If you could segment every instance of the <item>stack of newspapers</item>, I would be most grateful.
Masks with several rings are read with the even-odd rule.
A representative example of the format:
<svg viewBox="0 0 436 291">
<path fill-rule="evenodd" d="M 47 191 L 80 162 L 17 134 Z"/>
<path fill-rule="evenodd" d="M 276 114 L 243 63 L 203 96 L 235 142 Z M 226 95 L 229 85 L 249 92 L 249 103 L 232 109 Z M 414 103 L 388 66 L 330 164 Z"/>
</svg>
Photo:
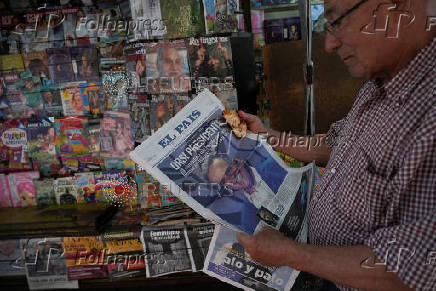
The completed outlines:
<svg viewBox="0 0 436 291">
<path fill-rule="evenodd" d="M 287 236 L 301 242 L 307 242 L 307 232 L 306 209 L 313 186 L 313 163 L 301 168 L 289 168 L 278 156 L 267 143 L 265 137 L 250 133 L 241 139 L 237 138 L 222 117 L 223 107 L 222 102 L 206 88 L 161 128 L 129 154 L 132 159 L 180 199 L 203 217 L 217 224 L 204 265 L 204 272 L 238 287 L 248 290 L 272 289 L 281 290 L 290 290 L 299 272 L 286 266 L 280 267 L 265 267 L 251 259 L 236 239 L 236 232 L 255 234 L 264 226 L 275 228 Z"/>
</svg>

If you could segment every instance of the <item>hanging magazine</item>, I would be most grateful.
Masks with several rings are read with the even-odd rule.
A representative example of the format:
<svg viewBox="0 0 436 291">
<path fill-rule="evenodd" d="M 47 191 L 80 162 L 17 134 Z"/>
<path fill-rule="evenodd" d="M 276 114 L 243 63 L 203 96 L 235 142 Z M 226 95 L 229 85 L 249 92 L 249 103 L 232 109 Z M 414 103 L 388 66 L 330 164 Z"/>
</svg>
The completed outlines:
<svg viewBox="0 0 436 291">
<path fill-rule="evenodd" d="M 313 176 L 313 164 L 302 168 L 291 169 L 282 161 L 262 137 L 251 133 L 240 139 L 234 135 L 222 117 L 223 105 L 210 91 L 204 90 L 172 119 L 134 150 L 130 155 L 132 159 L 161 183 L 169 186 L 169 190 L 205 218 L 249 234 L 257 233 L 262 227 L 268 225 L 294 238 L 305 233 L 305 218 L 308 193 L 312 192 Z"/>
</svg>

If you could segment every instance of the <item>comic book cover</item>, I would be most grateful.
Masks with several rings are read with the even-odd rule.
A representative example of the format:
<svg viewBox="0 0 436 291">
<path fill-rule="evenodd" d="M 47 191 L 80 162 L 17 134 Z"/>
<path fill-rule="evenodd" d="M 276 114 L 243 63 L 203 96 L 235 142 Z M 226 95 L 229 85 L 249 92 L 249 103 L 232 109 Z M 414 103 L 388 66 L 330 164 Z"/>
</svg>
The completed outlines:
<svg viewBox="0 0 436 291">
<path fill-rule="evenodd" d="M 10 199 L 10 193 L 8 181 L 8 177 L 4 174 L 0 174 L 0 207 L 11 207 L 12 205 Z"/>
<path fill-rule="evenodd" d="M 21 54 L 9 54 L 7 55 L 2 55 L 0 56 L 3 74 L 8 73 L 20 72 L 24 71 L 24 65 L 23 61 L 22 56 Z"/>
<path fill-rule="evenodd" d="M 125 72 L 106 72 L 102 74 L 102 89 L 104 97 L 105 97 L 104 104 L 105 111 L 116 110 L 128 110 L 128 89 L 130 84 L 128 76 Z"/>
<path fill-rule="evenodd" d="M 108 269 L 109 275 L 111 279 L 118 279 L 128 277 L 146 276 L 145 260 L 146 261 L 142 243 L 140 239 L 140 232 L 109 232 L 103 234 L 102 238 L 105 246 Z"/>
<path fill-rule="evenodd" d="M 186 233 L 188 248 L 191 250 L 193 258 L 195 271 L 199 271 L 203 270 L 205 260 L 208 253 L 210 243 L 216 226 L 212 223 L 203 223 L 205 224 L 187 225 L 186 229 Z"/>
<path fill-rule="evenodd" d="M 126 63 L 126 71 L 130 78 L 132 91 L 136 90 L 141 86 L 146 86 L 147 82 L 146 75 L 146 43 L 133 43 L 124 48 L 124 52 Z"/>
<path fill-rule="evenodd" d="M 98 22 L 97 13 L 96 9 L 92 6 L 82 6 L 77 10 L 76 17 L 76 29 L 75 27 L 76 42 L 78 46 L 84 45 L 88 45 L 97 43 L 97 29 L 89 24 L 93 23 L 97 24 Z"/>
<path fill-rule="evenodd" d="M 119 71 L 125 71 L 125 65 L 126 61 L 123 53 L 124 43 L 123 39 L 112 43 L 99 43 L 100 61 L 100 72 Z"/>
<path fill-rule="evenodd" d="M 100 78 L 98 69 L 99 65 L 99 61 L 97 51 L 97 49 L 93 47 L 88 46 L 86 47 L 72 47 L 70 51 L 71 51 L 72 66 L 76 81 L 89 81 L 87 82 L 95 81 L 99 81 Z"/>
<path fill-rule="evenodd" d="M 50 78 L 52 82 L 56 84 L 66 82 L 70 82 L 74 81 L 74 73 L 72 67 L 71 56 L 69 48 L 53 48 L 47 50 L 48 66 Z"/>
<path fill-rule="evenodd" d="M 47 56 L 45 51 L 33 51 L 35 52 L 24 53 L 22 55 L 26 71 L 28 71 L 33 75 L 31 76 L 36 76 L 40 78 L 42 85 L 48 85 L 51 81 L 49 77 L 48 62 Z"/>
<path fill-rule="evenodd" d="M 93 115 L 94 116 L 98 115 L 102 113 L 103 101 L 101 96 L 100 91 L 101 86 L 99 82 L 94 82 L 96 83 L 83 83 L 79 84 L 79 87 L 82 99 L 82 102 L 87 102 L 89 107 L 89 108 L 88 112 L 85 104 L 85 108 L 84 113 Z"/>
<path fill-rule="evenodd" d="M 56 159 L 55 138 L 53 122 L 54 122 L 54 118 L 35 118 L 33 119 L 28 119 L 26 128 L 27 138 L 27 152 L 29 157 L 33 160 L 37 160 L 41 162 L 54 162 Z"/>
<path fill-rule="evenodd" d="M 90 113 L 89 106 L 89 102 L 86 95 L 81 95 L 80 85 L 76 83 L 69 83 L 64 86 L 66 87 L 62 89 L 61 94 L 63 109 L 64 116 L 81 116 L 86 115 Z"/>
<path fill-rule="evenodd" d="M 95 191 L 95 183 L 94 176 L 93 172 L 84 172 L 80 173 L 76 173 L 74 176 L 75 178 L 77 193 L 78 193 L 77 199 L 77 203 L 92 203 L 96 202 Z"/>
<path fill-rule="evenodd" d="M 10 189 L 10 199 L 12 203 L 12 207 L 22 207 L 33 206 L 37 205 L 36 195 L 36 191 L 32 179 L 39 179 L 40 175 L 38 171 L 30 171 L 28 172 L 10 173 L 8 176 L 8 181 Z"/>
<path fill-rule="evenodd" d="M 62 9 L 62 13 L 64 17 L 64 21 L 62 22 L 63 28 L 64 33 L 65 47 L 75 47 L 77 44 L 75 31 L 76 25 L 77 16 L 78 12 L 78 8 L 65 8 L 67 9 Z"/>
<path fill-rule="evenodd" d="M 54 182 L 54 190 L 57 204 L 76 204 L 77 202 L 78 195 L 76 185 L 73 177 L 65 177 L 61 178 L 57 178 Z"/>
<path fill-rule="evenodd" d="M 189 75 L 189 69 L 186 46 L 184 40 L 175 40 L 171 41 L 163 41 L 152 43 L 147 43 L 146 71 L 148 92 L 153 94 L 162 93 L 166 93 L 187 92 L 191 90 L 191 87 Z"/>
<path fill-rule="evenodd" d="M 229 83 L 233 82 L 233 72 L 232 55 L 230 38 L 226 37 L 201 37 L 199 38 L 191 38 L 187 40 L 188 51 L 189 55 L 189 61 L 191 77 L 195 78 L 197 89 L 199 85 L 224 82 L 222 83 Z"/>
<path fill-rule="evenodd" d="M 29 160 L 26 152 L 25 152 L 27 144 L 26 119 L 15 118 L 17 119 L 5 120 L 1 125 L 1 141 L 0 145 L 1 163 L 1 170 L 22 169 L 29 169 L 31 168 Z"/>
<path fill-rule="evenodd" d="M 90 152 L 89 148 L 89 144 L 86 136 L 87 132 L 86 128 L 89 120 L 85 117 L 65 117 L 63 118 L 57 118 L 54 123 L 55 133 L 56 148 L 57 152 L 61 157 L 64 156 L 75 157 L 84 155 Z"/>
<path fill-rule="evenodd" d="M 210 34 L 214 33 L 214 25 L 216 17 L 215 8 L 215 0 L 202 0 L 203 2 L 204 12 L 205 26 L 206 30 L 206 34 Z"/>
<path fill-rule="evenodd" d="M 144 226 L 141 232 L 141 239 L 144 247 L 144 251 L 147 257 L 146 266 L 147 277 L 153 277 L 184 271 L 192 271 L 192 256 L 188 250 L 184 227 L 182 226 L 160 226 L 158 227 Z"/>
<path fill-rule="evenodd" d="M 25 276 L 24 263 L 20 246 L 20 239 L 13 239 L 9 240 L 0 240 L 0 277 L 7 276 Z"/>
<path fill-rule="evenodd" d="M 145 140 L 151 134 L 150 125 L 150 101 L 146 93 L 141 93 L 138 89 L 137 93 L 133 93 L 129 94 L 129 110 L 131 121 L 132 136 L 134 141 L 139 143 Z"/>
<path fill-rule="evenodd" d="M 115 202 L 117 205 L 119 195 L 128 194 L 123 192 L 129 189 L 129 180 L 127 176 L 125 171 L 121 170 L 109 170 L 107 171 L 97 172 L 94 174 L 96 187 L 96 197 L 98 202 Z"/>
<path fill-rule="evenodd" d="M 125 111 L 108 111 L 104 113 L 104 117 L 101 124 L 101 131 L 100 135 L 101 145 L 101 155 L 104 157 L 115 157 L 126 158 L 131 150 L 133 150 L 134 146 L 134 142 L 131 135 L 131 122 L 129 112 Z"/>
<path fill-rule="evenodd" d="M 33 182 L 35 187 L 36 193 L 36 198 L 37 206 L 41 208 L 46 207 L 50 205 L 55 205 L 56 201 L 54 189 L 54 179 L 50 178 L 46 178 L 48 179 L 38 180 L 34 180 Z"/>
<path fill-rule="evenodd" d="M 64 249 L 66 261 L 67 272 L 69 280 L 78 280 L 90 278 L 105 278 L 108 276 L 107 269 L 107 265 L 105 261 L 104 256 L 107 251 L 100 239 L 99 236 L 81 236 L 79 237 L 64 237 L 62 240 L 62 245 Z"/>
<path fill-rule="evenodd" d="M 41 85 L 40 90 L 42 96 L 43 104 L 43 110 L 44 111 L 40 112 L 42 117 L 60 117 L 63 113 L 62 97 L 61 96 L 62 87 L 58 85 L 51 84 L 49 85 Z"/>
<path fill-rule="evenodd" d="M 69 281 L 67 275 L 67 271 L 65 255 L 62 245 L 62 238 L 29 238 L 25 239 L 22 239 L 20 243 L 24 259 L 27 281 L 30 290 L 59 289 L 71 289 L 78 288 L 78 281 Z"/>
</svg>

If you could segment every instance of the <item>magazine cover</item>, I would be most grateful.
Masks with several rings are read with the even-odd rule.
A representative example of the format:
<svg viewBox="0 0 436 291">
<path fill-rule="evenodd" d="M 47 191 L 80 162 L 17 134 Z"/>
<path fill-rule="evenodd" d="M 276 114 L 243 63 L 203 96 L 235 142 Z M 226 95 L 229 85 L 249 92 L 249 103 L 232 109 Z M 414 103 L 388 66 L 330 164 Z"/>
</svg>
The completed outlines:
<svg viewBox="0 0 436 291">
<path fill-rule="evenodd" d="M 69 281 L 67 275 L 67 270 L 65 256 L 62 246 L 62 238 L 30 238 L 21 240 L 21 247 L 25 264 L 25 268 L 28 285 L 30 290 L 57 289 L 69 289 L 78 288 L 78 281 Z"/>
<path fill-rule="evenodd" d="M 101 114 L 102 112 L 103 101 L 100 95 L 100 85 L 99 81 L 94 83 L 83 83 L 79 84 L 80 93 L 82 98 L 82 102 L 88 103 L 89 105 L 89 112 L 87 112 L 87 109 L 85 104 L 85 108 L 84 113 L 90 114 L 95 116 Z"/>
<path fill-rule="evenodd" d="M 191 87 L 189 75 L 189 67 L 187 57 L 187 50 L 184 40 L 175 40 L 171 41 L 163 41 L 147 44 L 146 73 L 148 83 L 147 85 L 149 93 L 155 94 L 160 93 L 165 93 L 186 92 L 190 91 Z"/>
<path fill-rule="evenodd" d="M 26 100 L 25 103 L 27 111 L 25 114 L 28 116 L 30 115 L 38 116 L 43 109 L 42 95 L 40 91 L 41 83 L 39 76 L 33 76 L 30 72 L 26 71 L 20 73 L 20 80 L 14 84 L 20 89 Z"/>
<path fill-rule="evenodd" d="M 40 175 L 39 171 L 28 171 L 30 172 L 10 173 L 8 176 L 8 180 L 10 192 L 10 200 L 12 203 L 12 207 L 22 207 L 33 206 L 37 205 L 36 195 L 36 191 L 33 182 L 34 179 L 39 179 Z"/>
<path fill-rule="evenodd" d="M 1 123 L 1 136 L 0 151 L 1 169 L 2 171 L 10 169 L 30 169 L 30 162 L 26 153 L 27 139 L 26 125 L 27 123 L 26 119 L 17 118 L 15 119 L 7 120 Z"/>
<path fill-rule="evenodd" d="M 131 86 L 133 92 L 138 88 L 142 86 L 146 86 L 147 82 L 146 75 L 146 43 L 132 43 L 125 48 L 124 52 L 126 63 L 126 70 L 131 80 Z"/>
<path fill-rule="evenodd" d="M 129 153 L 134 147 L 134 142 L 131 135 L 131 122 L 129 112 L 125 111 L 105 111 L 101 126 L 100 138 L 101 142 L 101 155 L 104 157 L 112 157 L 127 158 Z"/>
<path fill-rule="evenodd" d="M 204 31 L 204 27 L 201 27 L 202 22 L 203 18 L 198 16 L 201 16 L 200 4 L 198 0 L 168 0 L 166 1 L 160 1 L 163 22 L 164 22 L 166 29 L 166 33 L 165 38 L 182 38 L 190 36 L 197 35 Z"/>
<path fill-rule="evenodd" d="M 73 47 L 70 49 L 72 62 L 72 66 L 76 81 L 99 81 L 100 77 L 98 67 L 99 69 L 99 61 L 97 51 L 97 49 L 93 47 L 88 46 L 86 47 Z"/>
<path fill-rule="evenodd" d="M 41 208 L 56 204 L 56 200 L 54 190 L 54 179 L 50 178 L 46 179 L 40 180 L 34 180 L 33 182 L 35 187 L 37 204 L 38 208 Z"/>
<path fill-rule="evenodd" d="M 201 37 L 199 38 L 191 38 L 187 40 L 191 77 L 195 78 L 197 84 L 212 83 L 233 83 L 233 72 L 232 55 L 230 38 L 226 37 Z"/>
<path fill-rule="evenodd" d="M 41 86 L 40 90 L 42 97 L 44 110 L 41 114 L 42 117 L 60 117 L 63 113 L 63 108 L 61 94 L 62 89 L 59 85 L 55 85 L 49 84 L 51 85 L 45 85 Z"/>
<path fill-rule="evenodd" d="M 65 8 L 67 9 L 62 9 L 62 12 L 64 19 L 62 23 L 64 33 L 65 47 L 75 47 L 77 44 L 75 32 L 76 23 L 78 11 L 78 8 Z"/>
<path fill-rule="evenodd" d="M 237 91 L 235 87 L 234 87 L 232 83 L 216 83 L 212 84 L 209 84 L 209 90 L 221 101 L 223 105 L 226 109 L 230 109 L 237 110 L 238 108 L 238 102 Z"/>
<path fill-rule="evenodd" d="M 130 84 L 128 76 L 125 72 L 106 72 L 102 74 L 102 87 L 103 95 L 105 99 L 104 104 L 105 111 L 116 110 L 128 110 L 128 91 Z"/>
<path fill-rule="evenodd" d="M 100 72 L 121 71 L 125 71 L 125 58 L 123 53 L 124 43 L 123 39 L 112 43 L 105 43 L 99 42 L 100 62 Z"/>
<path fill-rule="evenodd" d="M 206 30 L 206 34 L 212 34 L 214 31 L 214 23 L 216 19 L 215 6 L 215 0 L 201 0 L 203 1 L 204 13 L 205 24 Z"/>
<path fill-rule="evenodd" d="M 21 54 L 9 54 L 7 55 L 2 55 L 0 56 L 3 74 L 7 73 L 20 72 L 24 71 L 24 65 L 23 61 L 22 56 Z"/>
<path fill-rule="evenodd" d="M 88 119 L 85 117 L 65 117 L 63 118 L 56 118 L 54 123 L 56 148 L 57 152 L 61 157 L 64 156 L 74 157 L 84 155 L 90 153 L 88 140 L 86 135 L 87 131 Z"/>
<path fill-rule="evenodd" d="M 98 23 L 97 12 L 95 8 L 91 6 L 82 6 L 77 10 L 76 17 L 76 26 L 75 28 L 76 42 L 78 46 L 84 45 L 88 45 L 97 43 L 97 30 L 93 27 L 88 24 L 91 23 Z"/>
<path fill-rule="evenodd" d="M 214 24 L 214 33 L 234 32 L 237 27 L 237 20 L 235 16 L 235 11 L 239 10 L 239 5 L 238 1 L 232 0 L 215 0 L 215 10 L 216 18 Z"/>
<path fill-rule="evenodd" d="M 130 194 L 130 183 L 125 171 L 121 170 L 107 170 L 109 171 L 96 172 L 94 173 L 96 188 L 96 194 L 97 202 L 112 202 L 115 204 L 119 205 L 118 202 L 122 203 L 123 196 L 128 198 Z"/>
<path fill-rule="evenodd" d="M 186 233 L 188 248 L 191 250 L 194 262 L 193 271 L 203 271 L 204 264 L 209 248 L 210 243 L 214 233 L 215 225 L 212 223 L 205 223 L 203 224 L 197 224 L 187 225 L 186 230 L 185 228 Z"/>
<path fill-rule="evenodd" d="M 100 155 L 100 141 L 101 123 L 101 119 L 89 119 L 88 122 L 86 129 L 86 138 L 88 142 L 88 147 L 92 157 L 94 157 L 98 158 Z"/>
<path fill-rule="evenodd" d="M 150 122 L 151 132 L 154 133 L 166 123 L 167 123 L 169 119 L 175 115 L 176 106 L 175 99 L 173 95 L 164 95 L 152 95 L 150 110 Z"/>
<path fill-rule="evenodd" d="M 76 204 L 77 202 L 78 195 L 76 185 L 73 177 L 62 177 L 64 178 L 59 178 L 54 181 L 54 190 L 57 204 Z"/>
<path fill-rule="evenodd" d="M 19 73 L 7 73 L 3 74 L 4 88 L 4 92 L 5 96 L 2 99 L 6 97 L 7 101 L 6 104 L 8 103 L 10 107 L 8 111 L 6 108 L 3 109 L 9 117 L 8 119 L 13 118 L 23 118 L 30 117 L 33 112 L 29 112 L 28 108 L 26 105 L 27 100 L 21 89 L 16 85 L 20 85 L 20 77 Z M 4 107 L 5 104 L 1 105 Z"/>
<path fill-rule="evenodd" d="M 97 36 L 99 37 L 99 41 L 106 43 L 111 43 L 119 41 L 125 38 L 126 34 L 126 29 L 118 29 L 118 23 L 123 21 L 119 7 L 116 5 L 106 5 L 102 4 L 104 5 L 99 5 L 98 15 L 101 19 L 105 19 L 106 25 L 101 25 L 97 31 Z"/>
<path fill-rule="evenodd" d="M 141 233 L 141 238 L 147 259 L 146 262 L 146 267 L 147 277 L 155 277 L 173 273 L 192 270 L 192 257 L 187 246 L 187 242 L 183 226 L 158 226 L 160 227 L 143 226 Z"/>
<path fill-rule="evenodd" d="M 74 75 L 72 67 L 71 56 L 69 48 L 53 48 L 47 50 L 48 66 L 50 78 L 52 82 L 56 84 L 66 82 L 70 82 L 74 81 Z"/>
<path fill-rule="evenodd" d="M 64 32 L 64 26 L 62 25 L 64 20 L 65 19 L 61 9 L 52 9 L 44 11 L 46 12 L 47 23 L 48 21 L 50 28 L 49 30 L 48 28 L 48 39 L 51 48 L 65 48 L 65 44 L 64 39 L 65 41 Z"/>
<path fill-rule="evenodd" d="M 7 276 L 25 276 L 24 263 L 20 246 L 20 239 L 13 239 L 9 240 L 0 240 L 0 277 Z"/>
<path fill-rule="evenodd" d="M 146 260 L 142 243 L 140 239 L 140 232 L 109 232 L 104 234 L 102 236 L 106 252 L 109 275 L 111 279 L 119 279 L 129 277 L 146 276 L 146 271 L 145 264 Z"/>
<path fill-rule="evenodd" d="M 278 267 L 270 267 L 264 266 L 251 259 L 243 247 L 237 240 L 237 232 L 216 224 L 215 230 L 204 265 L 203 272 L 222 281 L 226 282 L 236 287 L 246 290 L 290 290 L 294 283 L 300 271 L 298 271 L 286 266 Z"/>
<path fill-rule="evenodd" d="M 20 30 L 19 34 L 21 39 L 23 52 L 27 52 L 44 51 L 51 46 L 48 40 L 48 29 L 47 16 L 44 12 L 40 11 L 30 11 L 24 13 L 24 21 L 17 30 Z M 54 17 L 51 18 L 54 19 Z"/>
<path fill-rule="evenodd" d="M 73 83 L 69 83 L 62 89 L 61 93 L 62 101 L 64 116 L 81 116 L 89 114 L 89 102 L 86 95 L 82 95 L 80 89 L 79 84 Z"/>
<path fill-rule="evenodd" d="M 48 85 L 50 82 L 48 66 L 48 61 L 47 56 L 45 50 L 41 51 L 37 51 L 26 53 L 22 55 L 26 71 L 30 72 L 32 76 L 39 77 L 43 85 Z"/>
<path fill-rule="evenodd" d="M 107 278 L 107 264 L 105 261 L 104 255 L 106 251 L 99 237 L 100 236 L 82 236 L 78 237 L 62 237 L 62 245 L 64 249 L 66 261 L 68 280 L 80 280 L 90 278 Z"/>
<path fill-rule="evenodd" d="M 8 182 L 8 177 L 4 174 L 0 174 L 0 207 L 12 207 L 12 205 L 10 199 L 10 192 Z"/>
<path fill-rule="evenodd" d="M 139 143 L 145 140 L 151 134 L 150 123 L 150 101 L 146 93 L 141 93 L 138 91 L 135 93 L 129 94 L 129 110 L 131 121 L 132 137 L 134 141 Z"/>
<path fill-rule="evenodd" d="M 94 203 L 98 201 L 96 201 L 95 192 L 95 181 L 93 172 L 84 172 L 82 173 L 76 173 L 74 174 L 77 192 L 78 196 L 77 197 L 77 203 Z"/>
<path fill-rule="evenodd" d="M 209 91 L 205 89 L 173 118 L 133 151 L 129 155 L 138 165 L 149 173 L 161 183 L 170 186 L 169 190 L 205 218 L 249 234 L 254 234 L 264 226 L 268 225 L 292 237 L 304 236 L 306 227 L 305 222 L 307 199 L 312 190 L 313 182 L 313 164 L 297 169 L 289 168 L 277 155 L 262 137 L 254 134 L 248 134 L 242 138 L 237 138 L 221 116 L 224 108 L 219 99 Z"/>
<path fill-rule="evenodd" d="M 27 150 L 29 158 L 42 162 L 53 162 L 56 160 L 55 137 L 53 123 L 55 118 L 36 118 L 32 119 L 28 119 L 26 128 L 27 138 Z"/>
</svg>

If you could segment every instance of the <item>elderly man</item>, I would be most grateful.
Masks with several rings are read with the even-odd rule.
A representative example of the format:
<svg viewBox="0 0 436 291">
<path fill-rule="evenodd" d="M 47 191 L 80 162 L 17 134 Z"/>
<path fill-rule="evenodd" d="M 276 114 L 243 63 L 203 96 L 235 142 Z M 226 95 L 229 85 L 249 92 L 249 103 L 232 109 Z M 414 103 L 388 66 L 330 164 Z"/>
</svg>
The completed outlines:
<svg viewBox="0 0 436 291">
<path fill-rule="evenodd" d="M 333 282 L 342 289 L 349 288 L 376 290 L 436 289 L 436 120 L 435 75 L 436 27 L 429 25 L 429 20 L 436 15 L 436 0 L 409 1 L 393 0 L 389 8 L 379 0 L 325 0 L 325 13 L 327 18 L 325 47 L 327 51 L 338 53 L 353 76 L 362 76 L 369 80 L 361 90 L 351 110 L 345 118 L 333 124 L 325 139 L 327 144 L 308 151 L 304 148 L 277 146 L 276 150 L 285 152 L 303 161 L 315 160 L 320 164 L 328 162 L 325 173 L 309 204 L 309 244 L 298 243 L 269 228 L 265 228 L 255 236 L 239 234 L 239 241 L 253 258 L 266 265 L 285 265 L 314 274 Z M 240 112 L 240 116 L 246 120 L 251 130 L 278 136 L 279 132 L 265 128 L 255 116 Z M 389 25 L 385 29 L 373 29 L 381 23 Z M 399 33 L 392 33 L 397 28 Z"/>
</svg>

